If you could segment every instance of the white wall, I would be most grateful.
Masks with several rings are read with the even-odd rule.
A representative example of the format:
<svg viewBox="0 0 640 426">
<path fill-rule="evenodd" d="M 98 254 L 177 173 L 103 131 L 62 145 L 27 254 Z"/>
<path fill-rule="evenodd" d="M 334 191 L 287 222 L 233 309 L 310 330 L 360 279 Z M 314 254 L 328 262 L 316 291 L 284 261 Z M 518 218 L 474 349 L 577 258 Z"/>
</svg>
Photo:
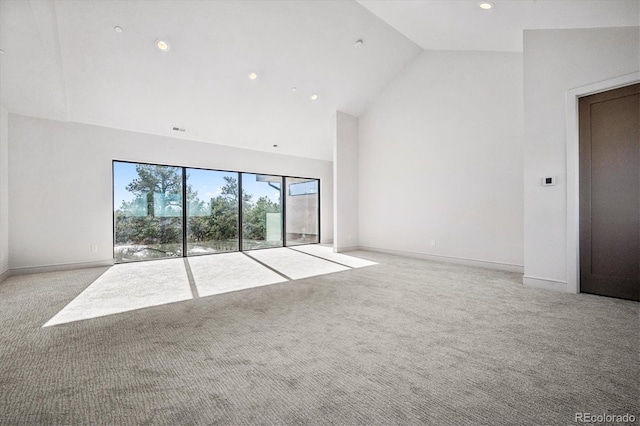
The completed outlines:
<svg viewBox="0 0 640 426">
<path fill-rule="evenodd" d="M 422 256 L 490 262 L 481 264 L 520 271 L 523 260 L 522 128 L 523 124 L 522 73 L 522 55 L 517 53 L 442 51 L 425 51 L 401 73 L 360 118 L 360 206 L 360 247 Z"/>
<path fill-rule="evenodd" d="M 2 281 L 2 276 L 8 271 L 9 267 L 8 232 L 8 113 L 0 103 L 0 281 Z"/>
<path fill-rule="evenodd" d="M 333 233 L 332 204 L 332 165 L 330 161 L 312 160 L 191 141 L 125 131 L 82 124 L 53 121 L 10 114 L 9 141 L 9 212 L 11 219 L 9 245 L 11 270 L 19 273 L 21 268 L 101 262 L 112 260 L 112 159 L 207 168 L 321 178 L 322 241 L 330 241 Z M 98 244 L 98 253 L 91 253 L 91 244 Z"/>
<path fill-rule="evenodd" d="M 640 70 L 640 30 L 636 27 L 621 28 L 582 29 L 574 30 L 533 30 L 524 32 L 524 95 L 525 117 L 524 170 L 525 219 L 524 236 L 525 272 L 524 283 L 528 285 L 567 290 L 567 190 L 566 97 L 569 90 L 627 74 Z M 542 187 L 540 181 L 543 176 L 557 176 L 557 186 Z"/>
<path fill-rule="evenodd" d="M 359 244 L 359 228 L 358 223 L 359 217 L 358 210 L 359 206 L 358 167 L 358 118 L 338 111 L 336 115 L 335 124 L 334 159 L 333 163 L 334 175 L 334 251 L 339 252 L 357 248 Z"/>
</svg>

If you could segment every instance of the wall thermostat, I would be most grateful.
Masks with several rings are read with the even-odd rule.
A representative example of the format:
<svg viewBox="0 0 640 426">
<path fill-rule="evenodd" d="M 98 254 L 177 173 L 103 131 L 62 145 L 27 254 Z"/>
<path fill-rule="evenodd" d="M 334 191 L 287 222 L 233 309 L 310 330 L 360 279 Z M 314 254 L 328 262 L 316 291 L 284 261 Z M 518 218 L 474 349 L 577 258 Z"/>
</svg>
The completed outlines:
<svg viewBox="0 0 640 426">
<path fill-rule="evenodd" d="M 542 178 L 542 185 L 545 186 L 551 186 L 556 185 L 556 178 L 554 177 L 546 177 Z"/>
</svg>

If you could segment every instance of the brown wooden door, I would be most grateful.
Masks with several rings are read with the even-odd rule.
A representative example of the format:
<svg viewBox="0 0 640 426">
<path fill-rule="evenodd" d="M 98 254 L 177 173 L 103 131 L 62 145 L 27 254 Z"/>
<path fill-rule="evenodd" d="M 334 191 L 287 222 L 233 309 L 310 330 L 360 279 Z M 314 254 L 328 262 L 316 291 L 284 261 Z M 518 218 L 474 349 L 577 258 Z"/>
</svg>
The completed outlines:
<svg viewBox="0 0 640 426">
<path fill-rule="evenodd" d="M 640 83 L 581 98 L 579 102 L 580 173 L 580 292 L 590 293 L 640 301 Z"/>
</svg>

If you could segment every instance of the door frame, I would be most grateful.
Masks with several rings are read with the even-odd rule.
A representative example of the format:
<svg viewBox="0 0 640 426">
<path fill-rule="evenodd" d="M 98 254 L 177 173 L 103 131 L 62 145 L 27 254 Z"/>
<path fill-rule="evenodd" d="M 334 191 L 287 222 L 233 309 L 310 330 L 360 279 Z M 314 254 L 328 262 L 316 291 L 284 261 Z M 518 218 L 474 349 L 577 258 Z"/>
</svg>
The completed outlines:
<svg viewBox="0 0 640 426">
<path fill-rule="evenodd" d="M 636 72 L 568 90 L 566 97 L 566 136 L 567 204 L 566 208 L 567 214 L 567 292 L 572 293 L 580 293 L 580 257 L 579 208 L 579 163 L 578 98 L 634 84 L 640 83 L 640 72 Z"/>
</svg>

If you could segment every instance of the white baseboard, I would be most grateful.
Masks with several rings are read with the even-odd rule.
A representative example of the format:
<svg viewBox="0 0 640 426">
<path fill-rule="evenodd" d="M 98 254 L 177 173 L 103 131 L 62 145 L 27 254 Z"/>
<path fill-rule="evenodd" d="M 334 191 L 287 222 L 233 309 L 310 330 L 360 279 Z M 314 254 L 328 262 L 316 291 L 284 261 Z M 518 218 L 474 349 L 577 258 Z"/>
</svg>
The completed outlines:
<svg viewBox="0 0 640 426">
<path fill-rule="evenodd" d="M 375 252 L 402 256 L 434 261 L 459 264 L 469 266 L 480 267 L 490 269 L 500 270 L 519 273 L 524 273 L 524 269 L 523 265 L 520 265 L 483 260 L 460 258 L 456 257 L 419 253 L 370 247 L 361 246 L 357 249 Z"/>
<path fill-rule="evenodd" d="M 528 287 L 545 289 L 563 292 L 568 292 L 567 286 L 567 282 L 558 281 L 556 280 L 546 279 L 528 276 L 523 276 L 523 285 Z"/>
<path fill-rule="evenodd" d="M 11 271 L 12 270 L 8 269 L 7 270 L 0 274 L 0 283 L 1 283 L 5 280 L 11 276 Z"/>
<path fill-rule="evenodd" d="M 358 250 L 361 248 L 358 246 L 350 246 L 346 247 L 335 248 L 334 251 L 334 252 L 338 253 L 342 253 L 352 251 Z"/>
<path fill-rule="evenodd" d="M 108 260 L 67 264 L 27 267 L 13 268 L 9 270 L 11 276 L 20 275 L 42 273 L 62 271 L 100 267 L 107 267 L 115 265 L 113 259 Z"/>
</svg>

